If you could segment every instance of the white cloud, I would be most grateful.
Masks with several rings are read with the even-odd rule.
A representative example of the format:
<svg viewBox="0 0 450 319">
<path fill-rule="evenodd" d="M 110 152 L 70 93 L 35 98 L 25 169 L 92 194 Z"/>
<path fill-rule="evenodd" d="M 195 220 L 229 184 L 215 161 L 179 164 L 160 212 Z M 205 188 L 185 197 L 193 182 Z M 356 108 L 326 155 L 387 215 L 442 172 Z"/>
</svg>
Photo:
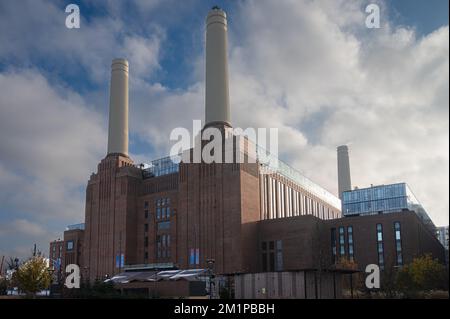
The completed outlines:
<svg viewBox="0 0 450 319">
<path fill-rule="evenodd" d="M 351 165 L 354 184 L 359 186 L 404 181 L 408 182 L 437 224 L 448 224 L 448 108 L 449 62 L 448 25 L 418 40 L 413 29 L 396 27 L 386 22 L 381 29 L 368 31 L 364 25 L 364 17 L 361 13 L 363 1 L 342 7 L 343 1 L 276 1 L 248 1 L 243 3 L 233 20 L 239 36 L 231 50 L 231 95 L 234 123 L 258 126 L 275 126 L 290 133 L 280 141 L 282 156 L 324 187 L 336 192 L 336 146 L 351 141 Z"/>
<path fill-rule="evenodd" d="M 0 33 L 0 59 L 17 63 L 21 65 L 32 65 L 51 61 L 51 65 L 63 66 L 64 70 L 57 70 L 68 75 L 83 76 L 85 80 L 90 80 L 100 84 L 108 81 L 110 71 L 109 66 L 113 58 L 126 57 L 130 60 L 130 64 L 136 67 L 134 75 L 150 77 L 152 71 L 157 69 L 160 44 L 164 37 L 164 31 L 151 21 L 147 21 L 139 30 L 133 30 L 121 16 L 114 15 L 124 12 L 122 6 L 108 2 L 102 10 L 106 10 L 111 14 L 93 19 L 88 19 L 82 10 L 81 15 L 81 25 L 79 29 L 69 29 L 65 27 L 66 14 L 63 7 L 53 2 L 42 0 L 24 0 L 20 7 L 12 2 L 2 3 L 2 9 L 0 23 L 0 30 L 7 30 Z"/>
<path fill-rule="evenodd" d="M 23 219 L 16 219 L 10 223 L 8 228 L 4 227 L 5 226 L 0 227 L 0 236 L 10 235 L 18 236 L 23 235 L 40 236 L 46 233 L 45 231 L 40 225 L 32 223 L 30 221 Z"/>
<path fill-rule="evenodd" d="M 233 125 L 241 127 L 279 127 L 281 157 L 315 181 L 336 193 L 336 145 L 349 142 L 353 183 L 358 186 L 407 181 L 437 224 L 448 224 L 448 180 L 449 30 L 446 26 L 422 38 L 417 38 L 413 28 L 394 26 L 385 18 L 381 30 L 367 30 L 364 25 L 364 1 L 286 1 L 251 0 L 238 3 L 230 19 L 230 88 Z M 164 28 L 148 20 L 156 8 L 165 12 L 168 23 L 177 22 L 188 5 L 177 6 L 177 15 L 172 15 L 172 2 L 165 7 L 158 1 L 136 3 L 141 20 L 132 25 L 123 16 L 123 7 L 112 2 L 107 5 L 109 15 L 83 20 L 79 32 L 62 27 L 65 17 L 62 9 L 47 1 L 30 1 L 20 8 L 11 2 L 3 3 L 0 21 L 0 59 L 22 66 L 0 73 L 0 166 L 0 200 L 3 212 L 10 211 L 8 226 L 19 220 L 26 220 L 50 231 L 45 237 L 55 236 L 46 220 L 52 218 L 73 222 L 84 216 L 83 189 L 90 174 L 106 150 L 107 88 L 111 58 L 125 55 L 130 61 L 130 130 L 135 139 L 131 144 L 143 141 L 152 147 L 144 154 L 134 154 L 136 161 L 167 155 L 170 149 L 169 133 L 176 126 L 191 127 L 193 119 L 204 119 L 204 64 L 202 56 L 192 57 L 193 74 L 176 74 L 192 81 L 186 89 L 169 89 L 156 81 L 155 75 L 163 71 L 164 43 L 172 40 Z M 103 86 L 102 91 L 88 90 L 80 94 L 61 82 L 58 76 L 62 73 L 82 80 L 87 79 Z M 45 60 L 45 71 L 34 68 Z"/>
<path fill-rule="evenodd" d="M 60 222 L 65 224 L 80 221 L 84 215 L 84 192 L 81 187 L 85 185 L 89 175 L 105 152 L 105 122 L 98 113 L 89 109 L 80 96 L 66 87 L 52 87 L 38 71 L 15 70 L 8 73 L 0 73 L 0 86 L 3 92 L 0 96 L 0 155 L 0 183 L 1 221 L 3 230 L 10 229 L 28 234 L 28 239 L 34 235 L 49 241 L 55 233 L 49 228 L 50 233 L 44 233 L 43 229 Z M 0 241 L 2 246 L 9 243 L 4 236 Z"/>
</svg>

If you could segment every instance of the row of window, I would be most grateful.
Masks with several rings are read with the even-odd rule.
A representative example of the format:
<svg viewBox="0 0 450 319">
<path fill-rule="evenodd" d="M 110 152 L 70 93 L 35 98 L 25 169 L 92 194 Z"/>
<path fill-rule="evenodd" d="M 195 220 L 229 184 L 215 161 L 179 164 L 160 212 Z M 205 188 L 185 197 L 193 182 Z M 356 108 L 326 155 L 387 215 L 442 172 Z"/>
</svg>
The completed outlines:
<svg viewBox="0 0 450 319">
<path fill-rule="evenodd" d="M 192 265 L 199 265 L 200 263 L 200 255 L 199 248 L 192 248 L 190 249 L 189 260 L 189 264 Z"/>
<path fill-rule="evenodd" d="M 53 249 L 52 249 L 54 253 L 56 250 L 56 245 L 53 245 Z M 59 245 L 59 251 L 62 251 L 62 245 Z"/>
<path fill-rule="evenodd" d="M 397 265 L 403 265 L 402 247 L 401 236 L 401 226 L 399 222 L 395 222 L 394 225 L 395 232 L 396 250 L 396 259 Z"/>
<path fill-rule="evenodd" d="M 157 230 L 165 230 L 170 229 L 170 221 L 164 221 L 162 222 L 158 222 L 157 225 Z"/>
<path fill-rule="evenodd" d="M 159 206 L 170 205 L 170 198 L 159 198 L 161 199 L 157 199 L 156 204 L 159 208 Z"/>
<path fill-rule="evenodd" d="M 408 201 L 407 197 L 397 197 L 399 198 L 394 198 L 375 200 L 353 203 L 343 203 L 343 212 L 345 215 L 350 214 L 359 214 L 369 212 L 387 211 L 392 210 L 397 210 L 406 209 L 408 206 L 407 201 Z"/>
<path fill-rule="evenodd" d="M 347 227 L 347 238 L 345 235 L 345 227 L 341 226 L 339 229 L 339 256 L 342 257 L 348 256 L 349 261 L 354 261 L 354 250 L 353 229 L 352 225 Z M 336 233 L 336 229 L 332 227 L 331 232 L 331 239 L 332 257 L 332 261 L 334 264 L 337 260 L 337 250 Z M 346 244 L 346 237 L 348 242 Z"/>
<path fill-rule="evenodd" d="M 403 197 L 407 196 L 406 189 L 406 185 L 402 183 L 398 184 L 386 185 L 362 189 L 349 191 L 343 193 L 343 203 L 356 202 L 367 201 L 383 199 L 399 197 Z"/>
<path fill-rule="evenodd" d="M 384 258 L 384 252 L 383 233 L 383 229 L 382 224 L 376 224 L 377 244 L 378 264 L 381 270 L 385 269 L 384 268 L 385 263 Z"/>
<path fill-rule="evenodd" d="M 171 213 L 170 211 L 170 207 L 157 207 L 156 212 L 156 218 L 159 219 L 163 219 L 170 218 Z"/>
<path fill-rule="evenodd" d="M 70 241 L 66 241 L 66 251 L 72 251 L 74 247 L 74 241 L 72 240 L 68 240 Z M 55 255 L 56 250 L 56 246 L 54 245 L 52 249 L 53 251 L 53 255 Z M 61 256 L 62 246 L 62 245 L 59 245 L 59 253 Z"/>
<path fill-rule="evenodd" d="M 282 271 L 283 269 L 282 241 L 278 240 L 276 241 L 262 242 L 262 269 L 264 272 L 269 271 Z"/>
<path fill-rule="evenodd" d="M 347 230 L 347 235 L 345 238 L 345 227 L 341 226 L 339 229 L 339 256 L 344 257 L 348 256 L 349 261 L 354 261 L 354 250 L 353 227 L 348 225 Z M 376 224 L 376 245 L 378 261 L 378 264 L 381 270 L 383 270 L 385 266 L 384 245 L 383 232 L 383 228 L 382 224 Z M 394 222 L 395 240 L 396 262 L 397 267 L 403 265 L 402 247 L 401 236 L 401 227 L 400 222 Z M 331 242 L 332 262 L 335 263 L 337 259 L 337 252 L 336 229 L 332 227 L 331 232 Z M 345 242 L 347 237 L 347 243 Z"/>
<path fill-rule="evenodd" d="M 170 198 L 166 197 L 167 198 L 159 198 L 155 201 L 155 205 L 158 207 L 161 206 L 170 205 Z M 147 209 L 149 207 L 149 203 L 148 201 L 144 201 L 144 209 Z"/>
<path fill-rule="evenodd" d="M 170 234 L 162 234 L 164 235 L 159 235 L 156 237 L 157 247 L 157 258 L 166 258 L 170 257 L 170 247 L 171 243 Z M 149 237 L 145 236 L 144 241 L 144 247 L 148 248 L 148 238 Z M 148 254 L 147 249 L 144 253 L 144 258 L 147 263 L 148 258 Z"/>
<path fill-rule="evenodd" d="M 156 218 L 159 219 L 165 219 L 170 218 L 171 214 L 170 202 L 170 198 L 160 198 L 155 201 L 156 210 Z M 145 219 L 149 219 L 149 202 L 145 200 L 144 205 L 144 215 Z"/>
<path fill-rule="evenodd" d="M 157 258 L 168 258 L 171 256 L 170 251 L 171 253 L 170 246 L 170 235 L 168 234 L 164 234 L 162 235 L 158 235 L 157 238 Z"/>
<path fill-rule="evenodd" d="M 170 221 L 166 220 L 170 218 L 171 214 L 170 202 L 170 198 L 158 198 L 155 202 L 156 219 L 165 221 L 159 221 L 156 225 L 157 231 L 162 231 L 170 229 Z M 157 246 L 156 251 L 157 258 L 170 258 L 171 254 L 170 245 L 170 234 L 161 234 L 156 237 Z M 149 224 L 145 222 L 144 227 L 144 247 L 148 247 L 148 240 Z M 149 217 L 149 202 L 145 200 L 144 205 L 144 212 L 146 221 Z M 145 250 L 144 255 L 144 261 L 148 263 L 148 252 L 149 251 Z"/>
<path fill-rule="evenodd" d="M 156 210 L 156 218 L 159 219 L 166 219 L 170 218 L 171 214 L 171 208 L 169 207 L 157 207 Z M 144 212 L 144 218 L 147 219 L 149 218 L 149 212 L 150 211 L 146 210 Z"/>
</svg>

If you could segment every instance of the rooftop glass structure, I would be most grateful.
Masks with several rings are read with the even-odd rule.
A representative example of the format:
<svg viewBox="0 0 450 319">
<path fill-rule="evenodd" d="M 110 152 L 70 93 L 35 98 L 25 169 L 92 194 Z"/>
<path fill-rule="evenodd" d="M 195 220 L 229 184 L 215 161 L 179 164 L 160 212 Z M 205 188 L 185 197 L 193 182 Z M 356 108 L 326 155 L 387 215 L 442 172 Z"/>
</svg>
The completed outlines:
<svg viewBox="0 0 450 319">
<path fill-rule="evenodd" d="M 341 200 L 331 193 L 309 179 L 300 172 L 279 159 L 262 147 L 250 140 L 247 140 L 250 146 L 247 148 L 253 150 L 259 163 L 265 168 L 265 173 L 270 174 L 279 174 L 288 179 L 289 179 L 307 191 L 340 210 L 341 208 Z M 176 156 L 169 156 L 154 160 L 149 164 L 145 164 L 146 167 L 142 166 L 144 179 L 148 178 L 161 176 L 179 172 L 179 165 L 182 155 L 180 154 Z M 241 144 L 241 152 L 245 152 L 244 151 Z"/>
<path fill-rule="evenodd" d="M 157 159 L 152 161 L 147 167 L 143 168 L 143 175 L 144 179 L 148 178 L 161 176 L 178 172 L 179 168 L 179 157 L 177 156 L 172 157 L 168 156 L 163 158 Z"/>
<path fill-rule="evenodd" d="M 331 193 L 309 179 L 299 171 L 291 167 L 291 166 L 277 158 L 277 157 L 267 151 L 263 148 L 257 145 L 257 157 L 261 165 L 265 167 L 268 173 L 277 173 L 290 180 L 312 194 L 316 196 L 320 199 L 328 203 L 336 208 L 340 210 L 341 208 L 341 200 L 337 197 Z"/>
<path fill-rule="evenodd" d="M 427 224 L 432 224 L 432 222 L 425 210 L 412 192 L 406 183 L 398 183 L 396 184 L 382 185 L 348 191 L 343 192 L 342 209 L 343 216 L 371 215 L 394 212 L 405 210 L 409 210 L 413 211 Z"/>
<path fill-rule="evenodd" d="M 66 228 L 66 230 L 84 230 L 85 228 L 85 223 L 78 223 L 80 224 L 76 224 L 68 225 Z"/>
</svg>

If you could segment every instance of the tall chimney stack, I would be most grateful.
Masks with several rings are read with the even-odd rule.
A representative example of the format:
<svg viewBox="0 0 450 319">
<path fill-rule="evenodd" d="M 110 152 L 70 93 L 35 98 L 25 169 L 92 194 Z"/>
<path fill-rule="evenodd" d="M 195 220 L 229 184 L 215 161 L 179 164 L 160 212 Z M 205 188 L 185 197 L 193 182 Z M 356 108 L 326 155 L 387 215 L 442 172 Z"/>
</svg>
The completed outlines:
<svg viewBox="0 0 450 319">
<path fill-rule="evenodd" d="M 206 86 L 205 109 L 205 126 L 214 125 L 225 125 L 231 127 L 230 114 L 229 92 L 228 73 L 227 44 L 227 24 L 226 13 L 216 5 L 208 14 L 206 21 Z"/>
<path fill-rule="evenodd" d="M 338 193 L 340 199 L 342 199 L 342 193 L 345 191 L 351 190 L 351 184 L 350 167 L 349 160 L 348 149 L 347 145 L 342 145 L 337 147 L 338 177 Z"/>
<path fill-rule="evenodd" d="M 107 154 L 119 154 L 128 156 L 128 74 L 129 68 L 128 61 L 124 59 L 115 59 L 112 61 L 111 72 L 110 97 L 109 120 L 108 145 Z"/>
</svg>

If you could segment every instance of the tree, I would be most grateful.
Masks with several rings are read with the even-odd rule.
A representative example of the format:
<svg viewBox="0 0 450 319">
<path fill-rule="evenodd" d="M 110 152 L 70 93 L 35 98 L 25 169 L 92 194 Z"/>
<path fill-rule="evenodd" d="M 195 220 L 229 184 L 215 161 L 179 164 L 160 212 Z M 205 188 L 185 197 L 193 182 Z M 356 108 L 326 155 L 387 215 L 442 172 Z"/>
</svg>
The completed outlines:
<svg viewBox="0 0 450 319">
<path fill-rule="evenodd" d="M 418 291 L 427 292 L 433 290 L 448 290 L 448 273 L 444 265 L 443 265 L 437 260 L 432 258 L 431 255 L 426 255 L 414 259 L 410 264 L 405 266 L 398 272 L 397 279 L 397 285 L 400 291 L 404 293 L 406 297 L 416 296 Z"/>
<path fill-rule="evenodd" d="M 396 269 L 392 264 L 388 264 L 381 273 L 381 280 L 380 291 L 385 298 L 389 298 L 389 299 L 397 297 L 398 293 L 398 283 L 397 283 L 399 276 L 399 274 Z"/>
<path fill-rule="evenodd" d="M 28 295 L 35 297 L 36 293 L 49 287 L 51 280 L 51 276 L 48 270 L 46 262 L 44 258 L 39 256 L 35 256 L 30 259 L 20 266 L 13 276 L 13 282 L 18 285 L 19 290 L 24 292 Z"/>
<path fill-rule="evenodd" d="M 0 276 L 0 295 L 6 295 L 7 293 L 8 283 L 6 279 L 7 278 L 1 278 Z"/>
<path fill-rule="evenodd" d="M 19 259 L 17 258 L 9 257 L 9 260 L 6 261 L 8 271 L 9 270 L 17 270 L 19 266 Z"/>
</svg>

